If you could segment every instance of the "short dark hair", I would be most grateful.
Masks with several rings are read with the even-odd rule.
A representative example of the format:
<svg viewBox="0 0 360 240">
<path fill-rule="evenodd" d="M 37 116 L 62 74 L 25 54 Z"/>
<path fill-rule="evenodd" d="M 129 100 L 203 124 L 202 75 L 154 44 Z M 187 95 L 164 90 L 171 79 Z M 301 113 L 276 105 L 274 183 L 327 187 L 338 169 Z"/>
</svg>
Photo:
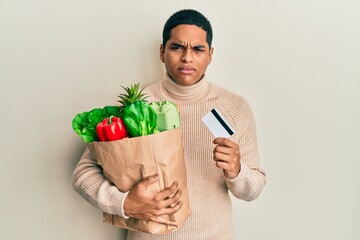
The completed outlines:
<svg viewBox="0 0 360 240">
<path fill-rule="evenodd" d="M 210 49 L 212 42 L 213 34 L 211 25 L 209 21 L 204 15 L 197 11 L 192 9 L 185 9 L 177 12 L 172 15 L 166 22 L 164 26 L 162 35 L 163 39 L 163 43 L 164 49 L 167 42 L 170 38 L 171 32 L 172 29 L 181 24 L 194 25 L 198 27 L 203 29 L 206 33 L 206 40 Z"/>
</svg>

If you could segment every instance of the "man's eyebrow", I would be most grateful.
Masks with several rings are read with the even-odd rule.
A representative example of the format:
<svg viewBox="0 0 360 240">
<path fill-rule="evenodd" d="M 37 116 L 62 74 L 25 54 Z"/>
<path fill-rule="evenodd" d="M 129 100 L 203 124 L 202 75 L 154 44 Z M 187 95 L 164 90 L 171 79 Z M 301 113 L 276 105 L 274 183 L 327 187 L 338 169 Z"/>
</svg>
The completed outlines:
<svg viewBox="0 0 360 240">
<path fill-rule="evenodd" d="M 170 46 L 175 47 L 185 47 L 185 46 L 179 43 L 171 43 Z"/>
<path fill-rule="evenodd" d="M 175 47 L 180 47 L 185 48 L 185 46 L 183 44 L 179 43 L 171 43 L 170 46 Z M 203 45 L 196 45 L 191 48 L 196 49 L 202 49 L 206 47 Z"/>
</svg>

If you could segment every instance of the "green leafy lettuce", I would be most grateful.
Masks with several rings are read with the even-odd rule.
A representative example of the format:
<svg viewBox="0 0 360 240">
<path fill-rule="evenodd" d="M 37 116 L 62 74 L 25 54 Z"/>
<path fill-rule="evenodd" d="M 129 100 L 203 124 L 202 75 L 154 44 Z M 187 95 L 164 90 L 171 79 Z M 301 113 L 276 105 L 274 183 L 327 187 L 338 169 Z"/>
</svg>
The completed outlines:
<svg viewBox="0 0 360 240">
<path fill-rule="evenodd" d="M 75 132 L 81 137 L 83 141 L 87 143 L 90 142 L 97 141 L 99 140 L 96 133 L 96 127 L 99 122 L 108 117 L 113 116 L 120 117 L 120 107 L 118 106 L 107 106 L 103 108 L 96 108 L 89 111 L 80 113 L 75 116 L 72 122 L 72 126 Z"/>
</svg>

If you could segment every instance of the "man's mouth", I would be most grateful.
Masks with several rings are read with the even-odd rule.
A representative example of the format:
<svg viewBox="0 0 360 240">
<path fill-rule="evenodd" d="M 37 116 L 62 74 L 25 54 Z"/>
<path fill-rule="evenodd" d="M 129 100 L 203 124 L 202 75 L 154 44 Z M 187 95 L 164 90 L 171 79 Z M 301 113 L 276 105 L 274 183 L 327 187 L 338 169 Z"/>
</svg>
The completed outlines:
<svg viewBox="0 0 360 240">
<path fill-rule="evenodd" d="M 186 74 L 190 74 L 196 71 L 195 68 L 189 67 L 180 67 L 179 70 L 181 73 Z"/>
</svg>

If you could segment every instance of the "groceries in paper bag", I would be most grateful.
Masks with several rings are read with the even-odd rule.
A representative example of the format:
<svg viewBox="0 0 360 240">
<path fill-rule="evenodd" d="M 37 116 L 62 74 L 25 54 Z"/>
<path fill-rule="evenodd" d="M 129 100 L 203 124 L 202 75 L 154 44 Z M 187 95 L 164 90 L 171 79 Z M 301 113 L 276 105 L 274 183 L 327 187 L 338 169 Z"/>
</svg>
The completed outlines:
<svg viewBox="0 0 360 240">
<path fill-rule="evenodd" d="M 158 173 L 160 180 L 152 185 L 150 190 L 159 191 L 171 186 L 172 182 L 177 181 L 182 192 L 181 200 L 182 206 L 178 212 L 167 216 L 169 220 L 175 221 L 179 227 L 190 214 L 190 209 L 183 149 L 183 141 L 180 126 L 180 119 L 178 110 L 175 104 L 169 101 L 147 103 L 145 94 L 139 88 L 139 83 L 129 87 L 124 87 L 125 93 L 119 95 L 120 106 L 107 106 L 103 108 L 95 108 L 90 111 L 77 114 L 73 120 L 72 125 L 74 130 L 87 144 L 93 158 L 95 158 L 103 169 L 104 176 L 122 192 L 126 192 L 143 179 Z M 126 219 L 119 216 L 103 213 L 105 222 L 115 226 L 131 230 L 162 234 L 176 230 L 176 227 L 149 221 L 138 220 L 133 218 Z"/>
</svg>

